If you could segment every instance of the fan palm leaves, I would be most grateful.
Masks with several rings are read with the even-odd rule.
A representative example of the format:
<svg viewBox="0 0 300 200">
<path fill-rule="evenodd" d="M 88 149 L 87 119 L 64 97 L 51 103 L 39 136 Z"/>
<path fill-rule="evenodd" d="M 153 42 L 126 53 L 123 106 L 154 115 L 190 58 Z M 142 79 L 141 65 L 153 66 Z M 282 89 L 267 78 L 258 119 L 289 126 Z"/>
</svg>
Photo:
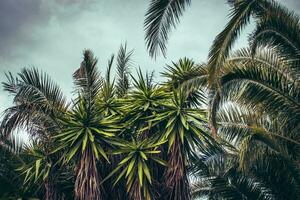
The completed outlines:
<svg viewBox="0 0 300 200">
<path fill-rule="evenodd" d="M 240 1 L 227 1 L 232 8 L 229 21 L 222 32 L 217 35 L 210 49 L 208 62 L 209 78 L 209 83 L 211 87 L 218 87 L 218 82 L 220 73 L 223 63 L 230 54 L 230 52 L 236 40 L 244 28 L 249 22 L 251 17 L 256 17 L 260 21 L 264 21 L 269 12 L 276 13 L 273 2 L 268 0 L 244 0 Z M 145 23 L 146 31 L 146 36 L 145 38 L 150 55 L 156 55 L 159 48 L 165 56 L 166 44 L 168 38 L 168 34 L 171 26 L 175 26 L 186 7 L 191 2 L 178 0 L 170 1 L 150 1 L 150 6 L 146 15 Z"/>
</svg>

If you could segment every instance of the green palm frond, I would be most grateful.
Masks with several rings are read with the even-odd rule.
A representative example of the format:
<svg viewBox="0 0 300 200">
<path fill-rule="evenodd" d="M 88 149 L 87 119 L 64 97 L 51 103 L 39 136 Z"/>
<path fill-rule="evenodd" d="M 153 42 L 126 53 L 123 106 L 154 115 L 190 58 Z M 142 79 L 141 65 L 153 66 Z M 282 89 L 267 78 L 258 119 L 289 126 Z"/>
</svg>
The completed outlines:
<svg viewBox="0 0 300 200">
<path fill-rule="evenodd" d="M 43 181 L 47 179 L 51 170 L 52 166 L 51 160 L 49 159 L 49 155 L 45 154 L 46 153 L 42 151 L 41 144 L 36 143 L 36 144 L 29 145 L 25 146 L 22 152 L 22 154 L 26 155 L 26 160 L 23 165 L 19 168 L 18 169 L 24 177 L 24 184 L 30 184 L 30 182 L 32 182 L 37 183 L 37 182 L 42 180 Z"/>
<path fill-rule="evenodd" d="M 179 19 L 186 7 L 190 4 L 191 0 L 151 0 L 150 5 L 146 14 L 145 23 L 144 21 L 144 26 L 146 33 L 145 37 L 147 48 L 150 54 L 150 56 L 155 57 L 158 55 L 159 51 L 166 57 L 166 44 L 168 40 L 168 36 L 171 28 L 176 26 L 179 21 Z"/>
<path fill-rule="evenodd" d="M 47 74 L 40 73 L 37 69 L 33 68 L 31 69 L 24 69 L 19 73 L 17 77 L 13 77 L 11 73 L 7 74 L 7 82 L 3 82 L 4 89 L 9 92 L 13 96 L 14 100 L 13 100 L 16 105 L 9 108 L 4 111 L 3 119 L 1 123 L 1 130 L 2 134 L 7 135 L 11 134 L 16 128 L 21 127 L 25 125 L 32 125 L 41 119 L 50 123 L 55 123 L 56 119 L 61 113 L 66 111 L 67 107 L 65 98 L 62 93 L 60 88 L 53 82 Z"/>
<path fill-rule="evenodd" d="M 110 59 L 109 58 L 107 68 L 106 72 L 105 81 L 109 86 L 111 83 L 111 70 L 113 65 L 114 59 L 114 55 L 112 55 Z"/>
<path fill-rule="evenodd" d="M 271 2 L 268 8 L 267 12 L 261 14 L 259 23 L 253 33 L 250 37 L 251 42 L 252 50 L 255 51 L 256 47 L 261 45 L 264 46 L 272 46 L 276 48 L 282 55 L 286 55 L 294 58 L 299 59 L 300 55 L 300 21 L 299 16 L 285 8 L 276 2 Z"/>
<path fill-rule="evenodd" d="M 239 102 L 241 104 L 246 104 L 250 107 L 262 111 L 262 109 L 270 115 L 277 117 L 288 126 L 288 124 L 296 123 L 296 119 L 295 116 L 298 116 L 299 104 L 298 94 L 299 88 L 299 83 L 289 71 L 289 65 L 281 58 L 276 56 L 267 58 L 270 54 L 259 54 L 251 59 L 248 56 L 249 51 L 239 52 L 239 55 L 234 56 L 228 60 L 223 71 L 224 74 L 221 80 L 221 86 L 222 88 L 221 99 L 219 94 L 215 93 L 211 103 L 211 114 L 215 127 L 216 123 L 215 114 L 218 109 L 220 102 L 224 101 L 228 99 Z"/>
<path fill-rule="evenodd" d="M 190 105 L 196 107 L 202 105 L 206 105 L 207 101 L 205 96 L 205 92 L 207 89 L 207 76 L 208 78 L 206 67 L 205 65 L 197 65 L 190 59 L 185 58 L 179 60 L 178 63 L 173 63 L 173 66 L 168 65 L 165 72 L 161 74 L 169 80 L 166 83 L 167 88 L 170 90 L 181 88 L 185 91 L 188 97 L 188 101 Z"/>
<path fill-rule="evenodd" d="M 223 63 L 229 55 L 230 51 L 243 28 L 249 23 L 250 17 L 254 14 L 259 10 L 261 10 L 261 4 L 266 0 L 242 0 L 240 1 L 236 1 L 234 6 L 230 14 L 231 18 L 224 29 L 215 39 L 211 48 L 209 52 L 209 59 L 208 63 L 209 69 L 209 82 L 212 87 L 216 83 L 218 87 L 218 79 L 220 76 L 220 71 L 223 65 Z"/>
<path fill-rule="evenodd" d="M 180 59 L 177 63 L 174 63 L 174 61 L 172 66 L 168 65 L 165 69 L 165 72 L 161 73 L 162 75 L 168 79 L 167 84 L 175 89 L 182 87 L 189 90 L 194 90 L 202 87 L 205 88 L 207 84 L 207 72 L 206 67 L 203 63 L 203 65 L 198 65 L 194 63 L 194 61 L 187 58 L 182 58 L 184 59 Z"/>
<path fill-rule="evenodd" d="M 73 76 L 75 85 L 82 98 L 84 98 L 88 103 L 90 107 L 93 104 L 102 84 L 102 81 L 96 67 L 97 63 L 97 59 L 94 57 L 93 53 L 89 50 L 85 50 L 83 54 L 83 60 L 79 68 L 74 72 Z"/>
<path fill-rule="evenodd" d="M 127 49 L 127 44 L 123 45 L 121 45 L 118 53 L 117 60 L 117 72 L 116 91 L 118 97 L 123 97 L 128 92 L 130 85 L 129 77 L 130 75 L 130 67 L 132 63 L 131 58 L 133 54 L 133 50 L 132 50 L 128 52 Z"/>
</svg>

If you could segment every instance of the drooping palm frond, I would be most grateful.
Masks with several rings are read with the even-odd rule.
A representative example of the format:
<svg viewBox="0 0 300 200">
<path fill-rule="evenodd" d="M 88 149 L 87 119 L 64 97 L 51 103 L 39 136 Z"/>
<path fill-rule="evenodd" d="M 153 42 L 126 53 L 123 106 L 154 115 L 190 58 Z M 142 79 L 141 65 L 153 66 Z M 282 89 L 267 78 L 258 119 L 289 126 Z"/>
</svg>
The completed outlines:
<svg viewBox="0 0 300 200">
<path fill-rule="evenodd" d="M 283 76 L 284 76 L 292 82 L 298 78 L 299 73 L 297 69 L 298 67 L 298 62 L 281 54 L 278 54 L 275 49 L 267 46 L 258 46 L 255 50 L 255 54 L 252 53 L 254 53 L 251 48 L 244 48 L 237 50 L 231 54 L 224 64 L 224 65 L 226 69 L 226 65 L 229 66 L 233 63 L 234 64 L 240 64 L 240 65 L 249 63 L 250 62 L 254 62 L 266 65 L 277 70 L 281 72 Z"/>
<path fill-rule="evenodd" d="M 123 97 L 127 92 L 130 86 L 129 76 L 130 74 L 131 58 L 133 54 L 133 50 L 127 52 L 127 45 L 125 44 L 126 45 L 121 45 L 118 53 L 117 60 L 117 72 L 116 91 L 118 97 Z"/>
<path fill-rule="evenodd" d="M 249 23 L 250 18 L 255 12 L 261 8 L 261 3 L 266 0 L 243 0 L 241 1 L 236 1 L 230 15 L 231 18 L 225 28 L 215 39 L 209 53 L 209 59 L 208 63 L 209 69 L 209 82 L 212 87 L 215 84 L 215 86 L 218 86 L 218 79 L 220 75 L 220 70 L 222 67 L 223 63 L 229 55 L 230 51 L 243 28 Z"/>
<path fill-rule="evenodd" d="M 30 69 L 24 69 L 19 73 L 17 77 L 13 77 L 11 73 L 7 74 L 8 81 L 3 83 L 4 89 L 10 93 L 14 98 L 13 102 L 17 105 L 11 107 L 7 109 L 4 113 L 3 119 L 1 123 L 1 132 L 5 135 L 9 135 L 15 128 L 21 127 L 25 125 L 32 124 L 42 118 L 52 121 L 61 113 L 66 111 L 67 107 L 65 98 L 62 93 L 60 88 L 50 79 L 48 75 L 40 73 L 37 69 L 34 68 Z"/>
<path fill-rule="evenodd" d="M 299 59 L 300 55 L 300 21 L 299 17 L 295 13 L 290 11 L 282 6 L 278 2 L 271 1 L 267 11 L 259 15 L 260 20 L 256 28 L 250 38 L 251 43 L 253 52 L 259 45 L 265 46 L 267 45 L 275 47 L 282 55 L 286 55 L 290 57 L 290 58 Z"/>
<path fill-rule="evenodd" d="M 225 63 L 223 71 L 224 74 L 221 81 L 222 92 L 221 94 L 215 93 L 211 101 L 211 109 L 212 123 L 215 128 L 216 124 L 216 120 L 215 115 L 219 105 L 220 101 L 228 98 L 234 101 L 238 101 L 242 104 L 249 104 L 249 106 L 258 110 L 264 111 L 271 115 L 279 117 L 281 120 L 286 121 L 288 116 L 290 116 L 289 120 L 290 124 L 297 123 L 297 119 L 295 122 L 295 115 L 297 115 L 299 107 L 298 91 L 299 83 L 296 77 L 291 73 L 295 70 L 289 68 L 293 68 L 293 63 L 291 64 L 283 58 L 276 56 L 269 51 L 263 51 L 259 50 L 255 56 L 251 59 L 249 57 L 250 50 L 243 50 L 236 53 L 230 58 Z M 238 72 L 238 76 L 232 75 Z"/>
<path fill-rule="evenodd" d="M 191 0 L 151 0 L 149 8 L 145 16 L 146 16 L 145 20 L 144 25 L 146 32 L 145 38 L 147 46 L 150 56 L 155 57 L 158 55 L 159 51 L 166 57 L 166 46 L 171 28 L 173 27 L 175 28 L 179 21 L 179 19 L 186 7 L 190 4 Z"/>
</svg>

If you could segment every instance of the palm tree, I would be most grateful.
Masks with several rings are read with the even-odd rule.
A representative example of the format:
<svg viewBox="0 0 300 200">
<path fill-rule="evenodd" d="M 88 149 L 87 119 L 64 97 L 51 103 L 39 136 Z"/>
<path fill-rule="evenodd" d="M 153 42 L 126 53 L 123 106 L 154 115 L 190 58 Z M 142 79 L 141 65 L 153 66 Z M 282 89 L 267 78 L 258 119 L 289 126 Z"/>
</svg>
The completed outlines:
<svg viewBox="0 0 300 200">
<path fill-rule="evenodd" d="M 271 0 L 227 0 L 228 3 L 232 9 L 230 15 L 231 17 L 224 30 L 217 35 L 213 43 L 209 52 L 209 58 L 208 62 L 209 70 L 209 83 L 211 87 L 218 88 L 220 72 L 224 62 L 229 55 L 234 44 L 243 29 L 249 22 L 251 17 L 254 17 L 259 24 L 269 17 L 269 13 L 277 13 L 277 11 L 284 14 L 284 9 L 283 9 Z M 144 24 L 146 32 L 145 36 L 147 47 L 151 56 L 156 57 L 160 50 L 165 57 L 166 54 L 166 45 L 171 27 L 175 28 L 180 19 L 180 17 L 186 8 L 191 2 L 191 0 L 151 0 L 149 8 L 147 12 Z"/>
<path fill-rule="evenodd" d="M 100 78 L 96 68 L 97 60 L 93 55 L 91 51 L 84 51 L 84 59 L 79 69 L 73 75 L 75 84 L 77 88 L 78 96 L 71 110 L 61 119 L 62 129 L 61 133 L 55 137 L 59 142 L 60 144 L 58 148 L 64 150 L 64 155 L 68 163 L 75 155 L 76 159 L 76 166 L 75 195 L 75 199 L 101 199 L 100 176 L 98 173 L 96 162 L 102 157 L 109 162 L 108 158 L 104 150 L 109 143 L 109 140 L 113 135 L 108 124 L 109 124 L 98 111 L 96 101 L 101 89 L 102 80 Z"/>
<path fill-rule="evenodd" d="M 18 75 L 18 77 L 13 77 L 11 73 L 7 74 L 8 82 L 3 83 L 4 89 L 10 93 L 14 97 L 13 100 L 15 105 L 5 110 L 2 122 L 1 123 L 1 133 L 5 140 L 9 139 L 17 128 L 25 128 L 30 133 L 32 137 L 38 139 L 42 147 L 47 150 L 44 155 L 48 155 L 51 150 L 50 146 L 53 146 L 51 137 L 59 130 L 58 116 L 65 112 L 67 108 L 65 98 L 64 98 L 60 89 L 46 74 L 40 73 L 35 69 L 23 69 Z M 49 173 L 42 182 L 48 192 L 46 198 L 50 199 L 53 194 L 58 192 L 53 189 L 54 183 L 47 180 L 52 179 L 52 169 L 50 165 Z M 47 163 L 57 163 L 57 157 L 46 157 Z M 24 167 L 24 162 L 22 156 L 17 164 L 16 169 L 20 164 Z M 37 167 L 41 161 L 41 160 L 35 162 Z M 35 170 L 38 175 L 40 170 Z M 29 170 L 27 174 L 30 174 Z"/>
<path fill-rule="evenodd" d="M 180 90 L 175 90 L 171 99 L 165 103 L 162 104 L 164 109 L 158 112 L 153 118 L 153 123 L 159 123 L 161 127 L 164 127 L 162 131 L 161 138 L 168 140 L 167 153 L 166 151 L 168 167 L 164 175 L 165 186 L 167 191 L 167 198 L 174 199 L 190 199 L 188 174 L 186 169 L 189 164 L 189 159 L 194 156 L 198 148 L 211 144 L 211 138 L 206 132 L 206 128 L 204 127 L 206 114 L 204 110 L 194 109 L 189 106 L 185 93 Z"/>
<path fill-rule="evenodd" d="M 297 199 L 299 171 L 299 159 L 298 155 L 299 141 L 297 134 L 299 130 L 299 50 L 297 46 L 299 42 L 299 19 L 294 13 L 290 12 L 276 3 L 271 1 L 268 12 L 258 13 L 262 19 L 250 39 L 251 48 L 238 50 L 225 59 L 220 70 L 218 90 L 213 87 L 208 87 L 210 105 L 210 121 L 213 132 L 218 133 L 218 138 L 225 147 L 225 155 L 235 155 L 234 159 L 221 156 L 223 164 L 214 162 L 213 166 L 233 166 L 235 175 L 241 174 L 242 180 L 235 183 L 228 170 L 220 174 L 219 169 L 214 170 L 213 174 L 208 176 L 209 183 L 205 185 L 202 178 L 200 185 L 205 186 L 206 190 L 196 187 L 194 191 L 208 193 L 208 189 L 215 189 L 210 192 L 211 198 L 222 199 L 231 198 L 228 193 L 228 189 L 238 188 L 246 181 L 253 186 L 258 185 L 266 190 L 260 192 L 268 192 L 260 198 L 270 199 L 270 195 L 277 199 Z M 173 73 L 169 74 L 178 85 L 188 91 L 200 88 L 206 89 L 209 82 L 209 66 L 189 66 L 181 64 L 172 69 Z M 215 181 L 215 173 L 222 177 L 220 185 Z M 220 196 L 212 196 L 215 190 L 221 192 Z M 200 164 L 196 162 L 196 166 L 206 166 L 207 162 Z M 246 199 L 257 197 L 244 194 Z M 210 158 L 214 159 L 214 154 L 211 154 Z M 236 200 L 243 198 L 235 196 Z M 223 196 L 221 190 L 226 192 Z M 274 178 L 273 174 L 278 174 Z"/>
</svg>

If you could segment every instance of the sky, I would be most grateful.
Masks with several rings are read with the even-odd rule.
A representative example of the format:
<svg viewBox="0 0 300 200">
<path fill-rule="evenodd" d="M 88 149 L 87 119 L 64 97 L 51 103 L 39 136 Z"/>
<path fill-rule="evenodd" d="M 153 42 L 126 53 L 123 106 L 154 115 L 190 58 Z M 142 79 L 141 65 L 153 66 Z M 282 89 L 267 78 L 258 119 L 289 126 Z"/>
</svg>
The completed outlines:
<svg viewBox="0 0 300 200">
<path fill-rule="evenodd" d="M 5 81 L 5 72 L 18 73 L 23 67 L 36 67 L 50 75 L 61 87 L 69 98 L 73 89 L 72 74 L 79 65 L 82 59 L 82 53 L 84 49 L 91 49 L 98 58 L 100 71 L 105 71 L 107 61 L 112 54 L 117 52 L 120 44 L 127 42 L 128 49 L 134 49 L 133 59 L 135 67 L 141 67 L 143 71 L 155 71 L 156 78 L 160 81 L 159 72 L 163 71 L 165 65 L 184 57 L 192 58 L 195 62 L 206 62 L 209 48 L 214 38 L 224 27 L 228 19 L 229 9 L 224 0 L 192 0 L 192 4 L 184 14 L 177 29 L 172 31 L 168 45 L 167 58 L 161 56 L 154 60 L 149 57 L 146 48 L 144 38 L 143 20 L 149 3 L 149 0 L 0 0 L 0 82 Z M 10 96 L 0 88 L 0 112 L 12 104 Z M 300 0 L 282 0 L 282 4 L 300 14 Z M 236 47 L 247 46 L 247 33 L 251 31 L 251 25 L 238 41 Z"/>
</svg>

